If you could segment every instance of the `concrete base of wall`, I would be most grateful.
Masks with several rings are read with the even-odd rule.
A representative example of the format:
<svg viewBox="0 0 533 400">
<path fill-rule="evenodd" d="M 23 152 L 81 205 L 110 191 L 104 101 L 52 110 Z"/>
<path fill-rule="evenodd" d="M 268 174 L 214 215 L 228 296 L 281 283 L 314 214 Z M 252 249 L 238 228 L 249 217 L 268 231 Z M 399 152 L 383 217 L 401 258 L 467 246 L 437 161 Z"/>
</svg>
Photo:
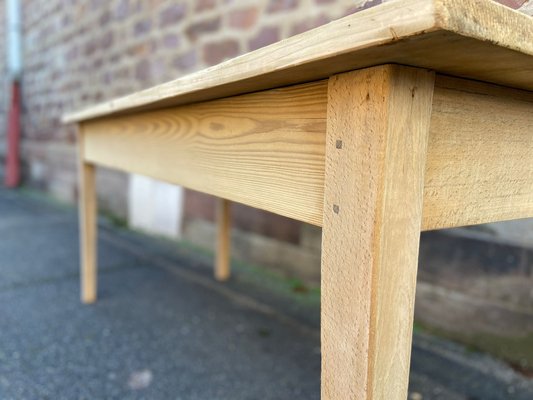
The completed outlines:
<svg viewBox="0 0 533 400">
<path fill-rule="evenodd" d="M 523 306 L 502 301 L 497 301 L 464 290 L 454 289 L 438 284 L 433 284 L 420 280 L 417 286 L 415 319 L 424 325 L 466 336 L 476 335 L 480 333 L 505 337 L 513 337 L 526 336 L 533 333 L 533 308 L 527 309 Z M 533 287 L 533 280 L 524 280 L 517 277 L 507 279 L 494 279 L 492 283 L 484 280 L 483 285 L 495 287 L 498 294 L 507 294 L 514 289 L 521 291 L 527 290 L 526 286 Z"/>
<path fill-rule="evenodd" d="M 232 229 L 232 246 L 231 250 L 233 259 L 239 261 L 262 266 L 290 278 L 297 278 L 312 286 L 318 286 L 320 282 L 320 250 L 283 242 L 257 234 L 246 232 L 236 229 Z M 193 219 L 187 221 L 184 226 L 183 238 L 196 245 L 213 250 L 215 242 L 215 225 L 202 219 Z"/>
<path fill-rule="evenodd" d="M 467 235 L 464 230 L 441 232 L 427 232 L 422 235 L 418 282 L 416 298 L 415 319 L 419 324 L 433 332 L 466 344 L 472 349 L 491 353 L 507 361 L 525 373 L 533 372 L 533 249 L 496 241 L 495 237 L 486 232 L 467 229 Z"/>
<path fill-rule="evenodd" d="M 483 234 L 479 235 L 469 230 L 467 235 L 462 231 L 451 230 L 443 232 L 428 232 L 422 234 L 415 318 L 423 326 L 443 332 L 456 339 L 472 345 L 480 338 L 491 338 L 491 343 L 498 338 L 497 346 L 507 346 L 533 334 L 533 250 L 515 245 L 495 242 Z M 235 260 L 256 264 L 291 278 L 296 278 L 311 286 L 320 286 L 320 247 L 321 229 L 308 225 L 302 225 L 299 245 L 289 244 L 259 235 L 234 229 L 232 233 L 232 255 Z M 214 224 L 200 219 L 186 221 L 183 238 L 195 244 L 212 250 L 215 238 Z"/>
<path fill-rule="evenodd" d="M 524 247 L 491 241 L 484 235 L 477 237 L 472 233 L 467 237 L 461 232 L 452 231 L 443 232 L 429 232 L 422 235 L 415 318 L 423 324 L 448 332 L 455 336 L 474 337 L 479 334 L 505 338 L 533 336 L 533 250 Z"/>
<path fill-rule="evenodd" d="M 118 171 L 100 167 L 96 169 L 96 184 L 98 196 L 98 205 L 99 209 L 121 219 L 126 220 L 128 215 L 128 196 L 129 174 Z"/>
</svg>

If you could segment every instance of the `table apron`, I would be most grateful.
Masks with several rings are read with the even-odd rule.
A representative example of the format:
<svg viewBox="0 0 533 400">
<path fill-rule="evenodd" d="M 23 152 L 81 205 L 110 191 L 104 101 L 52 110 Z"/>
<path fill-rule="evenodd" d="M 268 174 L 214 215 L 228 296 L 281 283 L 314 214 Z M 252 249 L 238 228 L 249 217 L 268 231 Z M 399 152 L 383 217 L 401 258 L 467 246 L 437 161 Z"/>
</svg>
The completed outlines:
<svg viewBox="0 0 533 400">
<path fill-rule="evenodd" d="M 323 81 L 248 94 L 190 105 L 86 121 L 81 123 L 80 137 L 83 142 L 81 156 L 83 162 L 141 174 L 320 226 L 322 222 L 323 205 L 328 82 Z M 533 216 L 533 93 L 450 77 L 437 76 L 434 93 L 425 176 L 422 229 L 426 230 L 529 217 Z"/>
</svg>

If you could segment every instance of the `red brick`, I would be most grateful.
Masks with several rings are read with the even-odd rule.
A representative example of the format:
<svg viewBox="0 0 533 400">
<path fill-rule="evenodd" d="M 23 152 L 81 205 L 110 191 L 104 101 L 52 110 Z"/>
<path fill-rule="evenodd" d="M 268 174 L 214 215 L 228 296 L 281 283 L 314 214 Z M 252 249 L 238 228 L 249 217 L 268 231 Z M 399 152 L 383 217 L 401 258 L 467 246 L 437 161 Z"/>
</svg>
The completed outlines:
<svg viewBox="0 0 533 400">
<path fill-rule="evenodd" d="M 195 41 L 201 36 L 205 34 L 215 32 L 219 30 L 221 25 L 221 17 L 216 17 L 210 19 L 197 22 L 189 26 L 185 31 L 187 36 L 191 41 Z"/>
<path fill-rule="evenodd" d="M 163 57 L 159 57 L 152 60 L 150 68 L 150 76 L 151 80 L 158 82 L 167 81 L 171 78 L 168 77 L 168 69 L 166 65 L 165 58 Z"/>
<path fill-rule="evenodd" d="M 226 39 L 218 41 L 209 43 L 204 47 L 203 56 L 204 62 L 208 65 L 214 65 L 219 63 L 223 61 L 237 56 L 240 52 L 240 48 L 239 44 L 236 40 L 232 39 Z"/>
<path fill-rule="evenodd" d="M 321 15 L 317 17 L 310 19 L 306 19 L 295 24 L 291 29 L 290 34 L 295 35 L 309 30 L 325 24 L 329 22 L 329 19 L 325 15 Z"/>
<path fill-rule="evenodd" d="M 248 29 L 255 25 L 258 19 L 259 11 L 257 7 L 248 7 L 248 8 L 233 10 L 229 15 L 229 23 L 230 27 L 241 29 Z"/>
<path fill-rule="evenodd" d="M 113 45 L 114 41 L 114 36 L 112 31 L 109 31 L 103 34 L 99 41 L 99 48 L 104 50 L 109 48 Z"/>
<path fill-rule="evenodd" d="M 176 24 L 184 18 L 186 13 L 186 8 L 185 4 L 172 4 L 163 10 L 160 14 L 160 27 L 165 27 L 169 25 Z"/>
<path fill-rule="evenodd" d="M 147 56 L 151 51 L 151 47 L 150 43 L 146 42 L 144 42 L 130 47 L 126 50 L 126 54 L 133 57 L 138 58 L 145 56 Z"/>
<path fill-rule="evenodd" d="M 114 10 L 114 17 L 119 20 L 123 19 L 129 15 L 129 11 L 130 9 L 128 0 L 119 0 L 118 4 L 117 5 Z"/>
<path fill-rule="evenodd" d="M 298 5 L 299 4 L 298 0 L 270 0 L 267 9 L 268 12 L 273 13 L 282 11 L 286 10 L 295 9 Z"/>
<path fill-rule="evenodd" d="M 179 46 L 181 41 L 179 35 L 174 33 L 166 34 L 163 38 L 163 44 L 165 48 L 175 48 Z"/>
<path fill-rule="evenodd" d="M 259 32 L 254 38 L 249 41 L 249 50 L 252 51 L 276 42 L 280 40 L 279 27 L 275 26 L 268 27 L 262 28 Z"/>
<path fill-rule="evenodd" d="M 195 12 L 201 12 L 207 10 L 209 10 L 215 8 L 216 4 L 216 0 L 195 0 L 195 4 L 196 4 L 195 8 Z"/>
<path fill-rule="evenodd" d="M 179 55 L 174 58 L 173 63 L 174 67 L 181 71 L 187 71 L 193 69 L 197 64 L 197 55 L 195 49 Z"/>
<path fill-rule="evenodd" d="M 147 18 L 137 22 L 134 26 L 134 34 L 136 37 L 145 35 L 146 33 L 150 32 L 150 31 L 152 27 L 152 23 L 151 19 Z"/>
<path fill-rule="evenodd" d="M 111 14 L 109 10 L 105 10 L 103 14 L 100 16 L 99 21 L 100 26 L 103 26 L 108 24 L 111 20 Z"/>
<path fill-rule="evenodd" d="M 145 59 L 137 63 L 136 67 L 135 68 L 135 78 L 140 81 L 146 81 L 150 79 L 151 73 L 151 66 L 149 61 Z"/>
<path fill-rule="evenodd" d="M 295 244 L 299 243 L 300 233 L 300 223 L 294 220 L 282 216 L 259 210 L 240 204 L 236 203 L 232 205 L 233 213 L 234 226 L 248 232 L 253 232 L 273 238 Z"/>
<path fill-rule="evenodd" d="M 511 8 L 516 9 L 520 8 L 522 6 L 526 3 L 526 0 L 498 0 L 498 2 Z"/>
<path fill-rule="evenodd" d="M 198 192 L 190 190 L 186 190 L 185 199 L 184 210 L 188 218 L 199 218 L 210 221 L 214 221 L 215 217 L 215 209 L 216 205 L 215 198 L 211 196 Z"/>
</svg>

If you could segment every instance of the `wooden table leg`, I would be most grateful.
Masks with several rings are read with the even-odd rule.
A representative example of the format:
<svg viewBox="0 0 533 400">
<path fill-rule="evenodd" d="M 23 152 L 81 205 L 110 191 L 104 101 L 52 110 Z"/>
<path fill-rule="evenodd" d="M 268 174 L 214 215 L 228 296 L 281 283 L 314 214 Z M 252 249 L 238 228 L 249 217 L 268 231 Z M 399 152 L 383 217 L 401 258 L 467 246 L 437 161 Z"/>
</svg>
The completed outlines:
<svg viewBox="0 0 533 400">
<path fill-rule="evenodd" d="M 434 74 L 425 70 L 391 65 L 376 67 L 335 76 L 330 79 L 328 89 L 328 120 L 327 129 L 322 264 L 322 400 L 406 400 L 410 359 L 414 302 L 423 195 L 423 183 L 434 80 Z"/>
<path fill-rule="evenodd" d="M 87 304 L 95 302 L 97 297 L 97 202 L 95 182 L 95 169 L 94 165 L 84 162 L 83 143 L 83 134 L 80 128 L 79 141 L 79 211 L 80 235 L 80 265 L 81 301 Z"/>
<path fill-rule="evenodd" d="M 231 268 L 230 263 L 231 233 L 231 205 L 230 201 L 218 197 L 217 202 L 216 218 L 217 228 L 217 234 L 215 270 L 215 278 L 219 281 L 225 281 L 230 278 Z"/>
</svg>

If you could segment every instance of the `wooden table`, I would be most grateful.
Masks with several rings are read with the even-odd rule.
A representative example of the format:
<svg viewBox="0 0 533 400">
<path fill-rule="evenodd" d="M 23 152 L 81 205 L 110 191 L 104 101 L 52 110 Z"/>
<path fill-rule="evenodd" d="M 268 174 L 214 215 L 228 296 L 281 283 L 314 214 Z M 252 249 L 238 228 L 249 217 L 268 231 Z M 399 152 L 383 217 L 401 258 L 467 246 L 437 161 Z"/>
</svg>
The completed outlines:
<svg viewBox="0 0 533 400">
<path fill-rule="evenodd" d="M 64 122 L 79 124 L 82 301 L 89 303 L 96 300 L 96 227 L 95 164 L 141 174 L 220 197 L 221 203 L 217 275 L 222 279 L 228 276 L 228 201 L 239 202 L 322 227 L 322 399 L 406 399 L 420 231 L 533 216 L 533 19 L 487 0 L 408 0 L 380 5 L 192 75 L 65 116 Z"/>
</svg>

